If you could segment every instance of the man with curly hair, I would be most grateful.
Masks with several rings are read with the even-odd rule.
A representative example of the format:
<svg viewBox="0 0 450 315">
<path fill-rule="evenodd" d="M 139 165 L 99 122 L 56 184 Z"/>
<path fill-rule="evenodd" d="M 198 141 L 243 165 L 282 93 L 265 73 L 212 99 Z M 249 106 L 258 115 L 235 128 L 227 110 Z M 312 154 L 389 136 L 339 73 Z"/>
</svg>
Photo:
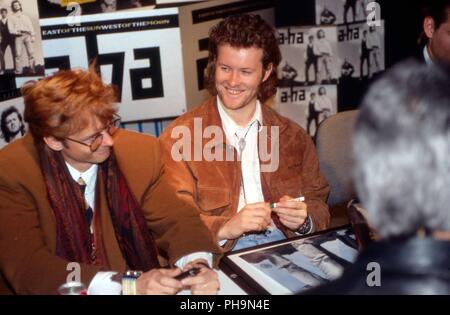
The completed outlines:
<svg viewBox="0 0 450 315">
<path fill-rule="evenodd" d="M 291 237 L 297 233 L 304 234 L 327 228 L 329 223 L 329 211 L 325 202 L 329 189 L 326 180 L 320 172 L 316 152 L 310 136 L 299 126 L 290 120 L 281 116 L 265 104 L 276 92 L 277 77 L 276 70 L 280 62 L 281 56 L 274 30 L 260 16 L 247 14 L 228 17 L 212 28 L 209 35 L 209 57 L 206 73 L 206 84 L 213 97 L 174 121 L 161 136 L 163 156 L 168 175 L 180 198 L 195 206 L 217 242 L 222 245 L 225 252 Z M 305 200 L 292 200 L 303 195 Z"/>
</svg>

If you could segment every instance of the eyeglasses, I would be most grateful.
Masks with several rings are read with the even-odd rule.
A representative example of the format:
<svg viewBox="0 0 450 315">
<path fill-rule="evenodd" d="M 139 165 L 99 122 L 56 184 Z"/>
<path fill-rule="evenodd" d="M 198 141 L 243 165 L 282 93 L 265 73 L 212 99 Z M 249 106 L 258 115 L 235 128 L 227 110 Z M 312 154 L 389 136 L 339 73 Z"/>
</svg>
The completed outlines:
<svg viewBox="0 0 450 315">
<path fill-rule="evenodd" d="M 90 148 L 91 152 L 95 152 L 100 146 L 102 144 L 103 138 L 103 132 L 107 132 L 109 135 L 113 135 L 120 126 L 121 121 L 121 117 L 119 115 L 115 114 L 113 119 L 105 128 L 105 129 L 91 137 L 92 140 L 88 143 L 67 137 L 63 139 L 72 141 L 81 144 Z"/>
</svg>

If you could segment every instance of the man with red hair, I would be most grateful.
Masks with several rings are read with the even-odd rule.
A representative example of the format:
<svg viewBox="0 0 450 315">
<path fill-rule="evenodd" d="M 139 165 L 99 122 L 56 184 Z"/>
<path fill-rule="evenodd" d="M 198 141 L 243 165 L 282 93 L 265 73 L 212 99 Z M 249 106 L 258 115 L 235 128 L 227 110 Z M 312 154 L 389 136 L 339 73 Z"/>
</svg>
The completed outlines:
<svg viewBox="0 0 450 315">
<path fill-rule="evenodd" d="M 92 66 L 88 71 L 78 70 L 62 71 L 36 82 L 25 85 L 22 89 L 25 105 L 25 119 L 28 123 L 30 132 L 24 137 L 0 150 L 0 293 L 33 294 L 53 294 L 69 277 L 69 263 L 76 262 L 79 268 L 79 281 L 87 285 L 89 294 L 120 294 L 121 286 L 117 276 L 129 269 L 133 270 L 126 279 L 124 291 L 142 294 L 173 294 L 184 288 L 190 288 L 193 293 L 216 294 L 219 286 L 216 273 L 207 267 L 212 261 L 211 253 L 219 252 L 195 209 L 176 198 L 165 178 L 157 140 L 150 136 L 118 129 L 120 118 L 114 105 L 116 99 L 114 89 L 103 82 Z M 183 267 L 191 267 L 196 265 L 201 269 L 199 275 L 182 280 L 175 279 Z M 160 258 L 167 258 L 172 269 L 160 269 Z"/>
</svg>

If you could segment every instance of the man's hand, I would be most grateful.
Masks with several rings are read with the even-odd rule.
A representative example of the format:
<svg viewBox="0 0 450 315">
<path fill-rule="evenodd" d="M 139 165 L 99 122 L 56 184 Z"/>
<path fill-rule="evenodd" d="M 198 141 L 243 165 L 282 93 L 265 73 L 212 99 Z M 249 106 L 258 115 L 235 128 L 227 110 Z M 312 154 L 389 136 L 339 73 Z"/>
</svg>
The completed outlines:
<svg viewBox="0 0 450 315">
<path fill-rule="evenodd" d="M 254 231 L 262 231 L 266 229 L 270 225 L 271 221 L 271 210 L 268 203 L 258 202 L 259 203 L 247 204 L 227 222 L 221 228 L 218 233 L 218 240 L 230 239 L 234 239 L 238 238 L 243 234 L 247 232 Z"/>
<path fill-rule="evenodd" d="M 171 295 L 175 294 L 182 289 L 183 286 L 181 282 L 173 278 L 180 274 L 181 270 L 177 268 L 171 269 L 160 269 L 153 269 L 143 274 L 138 278 L 136 283 L 137 293 L 140 295 L 146 294 L 153 295 L 162 294 Z"/>
<path fill-rule="evenodd" d="M 189 287 L 193 295 L 216 295 L 220 289 L 220 285 L 217 274 L 214 270 L 207 267 L 207 262 L 202 259 L 198 259 L 192 262 L 191 262 L 183 268 L 187 270 L 194 267 L 198 267 L 201 268 L 200 273 L 195 276 L 186 278 L 181 281 L 184 287 Z"/>
<path fill-rule="evenodd" d="M 277 213 L 281 223 L 288 228 L 293 231 L 297 231 L 300 227 L 305 221 L 308 215 L 307 211 L 307 207 L 306 203 L 299 201 L 287 201 L 294 198 L 285 195 L 281 198 L 279 202 L 277 202 L 277 207 L 272 209 L 273 211 Z"/>
</svg>

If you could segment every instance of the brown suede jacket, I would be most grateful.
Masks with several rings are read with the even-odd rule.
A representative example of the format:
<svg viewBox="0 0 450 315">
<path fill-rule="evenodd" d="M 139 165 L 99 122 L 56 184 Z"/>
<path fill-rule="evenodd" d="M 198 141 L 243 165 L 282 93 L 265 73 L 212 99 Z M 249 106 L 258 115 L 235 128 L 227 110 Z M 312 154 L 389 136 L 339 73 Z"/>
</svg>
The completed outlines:
<svg viewBox="0 0 450 315">
<path fill-rule="evenodd" d="M 223 130 L 216 103 L 216 98 L 212 98 L 172 122 L 160 137 L 162 149 L 162 155 L 169 181 L 175 188 L 179 197 L 187 202 L 194 204 L 198 210 L 202 219 L 209 228 L 216 239 L 219 230 L 237 211 L 239 196 L 241 171 L 240 164 L 236 157 L 236 149 L 226 142 L 226 137 L 224 131 L 222 139 L 211 140 L 215 137 L 207 127 L 216 126 Z M 304 194 L 309 214 L 312 218 L 316 231 L 326 229 L 329 225 L 330 216 L 326 200 L 329 191 L 329 187 L 324 176 L 320 171 L 318 159 L 313 142 L 303 129 L 295 123 L 272 110 L 268 106 L 262 105 L 262 126 L 268 128 L 267 145 L 269 152 L 273 141 L 270 128 L 279 126 L 279 165 L 277 169 L 271 172 L 261 172 L 261 178 L 267 185 L 269 192 L 264 194 L 267 202 L 278 202 L 283 195 L 288 195 L 294 198 Z M 208 161 L 202 153 L 212 151 L 215 156 L 223 157 L 222 161 L 212 160 Z M 229 240 L 224 246 L 224 251 L 230 250 L 237 240 Z M 201 127 L 194 127 L 194 121 L 201 122 Z M 261 167 L 266 164 L 260 157 Z M 260 131 L 259 140 L 260 147 L 262 134 Z M 226 159 L 228 154 L 233 159 Z"/>
</svg>

